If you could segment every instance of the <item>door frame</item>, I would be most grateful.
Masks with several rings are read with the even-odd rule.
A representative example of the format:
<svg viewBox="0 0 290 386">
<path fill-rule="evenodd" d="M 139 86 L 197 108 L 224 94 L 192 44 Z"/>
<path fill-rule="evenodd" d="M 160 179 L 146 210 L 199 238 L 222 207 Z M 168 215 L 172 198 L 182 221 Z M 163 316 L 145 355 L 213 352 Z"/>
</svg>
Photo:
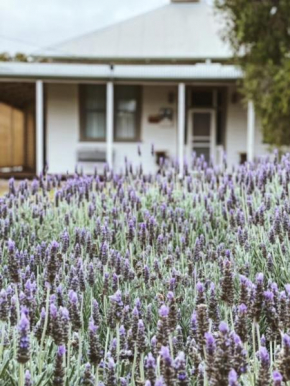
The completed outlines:
<svg viewBox="0 0 290 386">
<path fill-rule="evenodd" d="M 210 158 L 213 159 L 213 162 L 217 161 L 216 160 L 216 109 L 214 108 L 189 108 L 187 114 L 187 146 L 189 159 L 191 159 L 192 154 L 193 150 L 193 140 L 192 136 L 193 118 L 193 114 L 196 113 L 209 113 L 211 117 L 210 140 Z"/>
</svg>

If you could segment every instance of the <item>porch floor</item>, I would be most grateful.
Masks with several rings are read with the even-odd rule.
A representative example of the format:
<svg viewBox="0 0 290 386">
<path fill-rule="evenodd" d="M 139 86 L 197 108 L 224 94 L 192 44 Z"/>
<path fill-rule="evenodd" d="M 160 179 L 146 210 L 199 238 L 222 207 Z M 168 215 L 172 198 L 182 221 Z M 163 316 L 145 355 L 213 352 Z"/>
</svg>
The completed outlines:
<svg viewBox="0 0 290 386">
<path fill-rule="evenodd" d="M 1 181 L 4 181 L 9 179 L 12 177 L 17 180 L 22 179 L 31 179 L 37 175 L 33 172 L 27 171 L 23 171 L 19 172 L 4 172 L 6 173 L 0 172 L 0 177 Z"/>
</svg>

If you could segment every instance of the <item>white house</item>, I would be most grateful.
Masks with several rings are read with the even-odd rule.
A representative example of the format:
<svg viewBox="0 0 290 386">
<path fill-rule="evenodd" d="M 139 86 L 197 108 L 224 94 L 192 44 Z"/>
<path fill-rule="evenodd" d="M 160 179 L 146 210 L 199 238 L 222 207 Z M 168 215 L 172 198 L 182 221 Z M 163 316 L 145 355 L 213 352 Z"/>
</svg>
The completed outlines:
<svg viewBox="0 0 290 386">
<path fill-rule="evenodd" d="M 194 151 L 219 163 L 225 150 L 229 165 L 234 165 L 267 153 L 267 145 L 263 143 L 261 132 L 256 122 L 252 103 L 244 104 L 237 89 L 237 82 L 242 76 L 241 71 L 232 64 L 232 53 L 229 47 L 221 38 L 222 23 L 211 7 L 201 0 L 172 0 L 169 4 L 136 17 L 66 42 L 39 54 L 32 63 L 0 62 L 0 172 L 39 173 L 47 161 L 51 173 L 73 173 L 76 164 L 82 164 L 85 172 L 92 172 L 94 162 L 102 163 L 107 161 L 117 172 L 122 166 L 126 156 L 135 166 L 142 162 L 145 171 L 153 171 L 160 157 L 175 157 L 181 162 Z M 141 146 L 141 158 L 137 153 L 137 144 Z M 151 145 L 154 144 L 155 156 L 151 156 Z"/>
</svg>

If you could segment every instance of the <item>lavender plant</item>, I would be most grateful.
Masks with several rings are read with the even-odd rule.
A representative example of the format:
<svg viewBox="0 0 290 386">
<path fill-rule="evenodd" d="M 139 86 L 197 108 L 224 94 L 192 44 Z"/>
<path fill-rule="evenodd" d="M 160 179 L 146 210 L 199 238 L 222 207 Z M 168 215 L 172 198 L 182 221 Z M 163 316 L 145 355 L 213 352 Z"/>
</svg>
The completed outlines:
<svg viewBox="0 0 290 386">
<path fill-rule="evenodd" d="M 126 159 L 123 173 L 114 173 L 107 167 L 89 177 L 77 168 L 73 176 L 59 176 L 44 174 L 32 182 L 9 180 L 9 191 L 0 201 L 0 386 L 90 385 L 167 386 L 287 385 L 290 381 L 290 258 L 290 201 L 289 197 L 290 155 L 243 165 L 229 172 L 225 165 L 217 168 L 194 155 L 184 166 L 184 176 L 180 175 L 179 165 L 175 161 L 162 160 L 156 175 L 144 174 L 141 166 L 134 169 Z M 138 155 L 143 155 L 139 146 Z"/>
</svg>

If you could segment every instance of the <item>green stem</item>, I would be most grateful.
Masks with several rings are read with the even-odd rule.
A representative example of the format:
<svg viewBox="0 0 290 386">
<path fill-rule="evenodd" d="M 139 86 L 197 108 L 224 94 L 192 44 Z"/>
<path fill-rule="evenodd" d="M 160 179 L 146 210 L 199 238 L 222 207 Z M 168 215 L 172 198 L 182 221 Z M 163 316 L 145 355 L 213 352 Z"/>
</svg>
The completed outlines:
<svg viewBox="0 0 290 386">
<path fill-rule="evenodd" d="M 5 323 L 2 322 L 1 334 L 1 338 L 0 353 L 0 362 L 2 359 L 2 354 L 4 350 L 4 344 L 5 328 Z"/>
<path fill-rule="evenodd" d="M 120 368 L 119 364 L 120 348 L 120 337 L 119 324 L 118 322 L 116 326 L 117 332 L 116 330 L 117 336 L 117 348 L 116 356 L 117 362 L 116 360 L 117 364 L 117 379 L 119 375 L 119 368 Z"/>
<path fill-rule="evenodd" d="M 172 337 L 170 333 L 169 338 L 169 345 L 172 358 L 174 355 L 173 346 Z"/>
<path fill-rule="evenodd" d="M 232 330 L 234 330 L 234 322 L 233 317 L 232 308 L 230 308 L 230 318 L 232 326 Z"/>
<path fill-rule="evenodd" d="M 80 332 L 79 334 L 79 346 L 78 361 L 78 373 L 80 373 L 81 369 L 81 365 L 82 349 L 82 341 L 81 337 L 82 339 Z"/>
<path fill-rule="evenodd" d="M 99 367 L 97 364 L 96 369 L 95 384 L 97 386 L 98 386 L 99 380 Z"/>
<path fill-rule="evenodd" d="M 258 349 L 260 349 L 260 341 L 261 339 L 260 334 L 260 330 L 259 323 L 256 323 L 257 338 L 258 340 Z"/>
<path fill-rule="evenodd" d="M 273 343 L 274 342 L 270 341 L 270 368 L 272 371 L 273 357 Z"/>
<path fill-rule="evenodd" d="M 18 385 L 20 386 L 24 386 L 24 368 L 23 364 L 20 364 L 19 367 L 19 376 Z"/>
<path fill-rule="evenodd" d="M 18 292 L 17 283 L 15 283 L 15 289 L 16 303 L 17 313 L 18 323 L 20 320 L 20 312 L 19 297 Z"/>
<path fill-rule="evenodd" d="M 257 375 L 256 370 L 257 372 L 256 359 L 256 351 L 255 334 L 255 320 L 252 324 L 252 343 L 253 353 L 253 357 L 254 373 L 253 371 L 254 380 Z"/>
<path fill-rule="evenodd" d="M 108 347 L 109 339 L 110 331 L 110 327 L 107 327 L 106 341 L 105 346 L 105 354 L 104 359 L 106 359 Z"/>
<path fill-rule="evenodd" d="M 45 319 L 44 323 L 44 327 L 42 332 L 40 348 L 39 355 L 39 373 L 43 372 L 42 371 L 42 350 L 46 333 L 48 322 L 49 305 L 50 287 L 47 289 L 46 308 Z"/>
<path fill-rule="evenodd" d="M 70 367 L 70 359 L 71 343 L 71 325 L 70 323 L 69 328 L 68 340 L 67 357 L 67 369 L 71 368 Z M 66 371 L 66 381 L 68 377 L 68 371 Z"/>
<path fill-rule="evenodd" d="M 135 343 L 134 356 L 134 357 L 132 369 L 132 377 L 133 385 L 135 385 L 135 369 L 136 365 L 137 353 L 137 348 Z"/>
<path fill-rule="evenodd" d="M 145 382 L 144 366 L 144 353 L 142 353 L 141 356 L 139 366 L 140 370 L 140 374 L 141 382 Z"/>
</svg>

